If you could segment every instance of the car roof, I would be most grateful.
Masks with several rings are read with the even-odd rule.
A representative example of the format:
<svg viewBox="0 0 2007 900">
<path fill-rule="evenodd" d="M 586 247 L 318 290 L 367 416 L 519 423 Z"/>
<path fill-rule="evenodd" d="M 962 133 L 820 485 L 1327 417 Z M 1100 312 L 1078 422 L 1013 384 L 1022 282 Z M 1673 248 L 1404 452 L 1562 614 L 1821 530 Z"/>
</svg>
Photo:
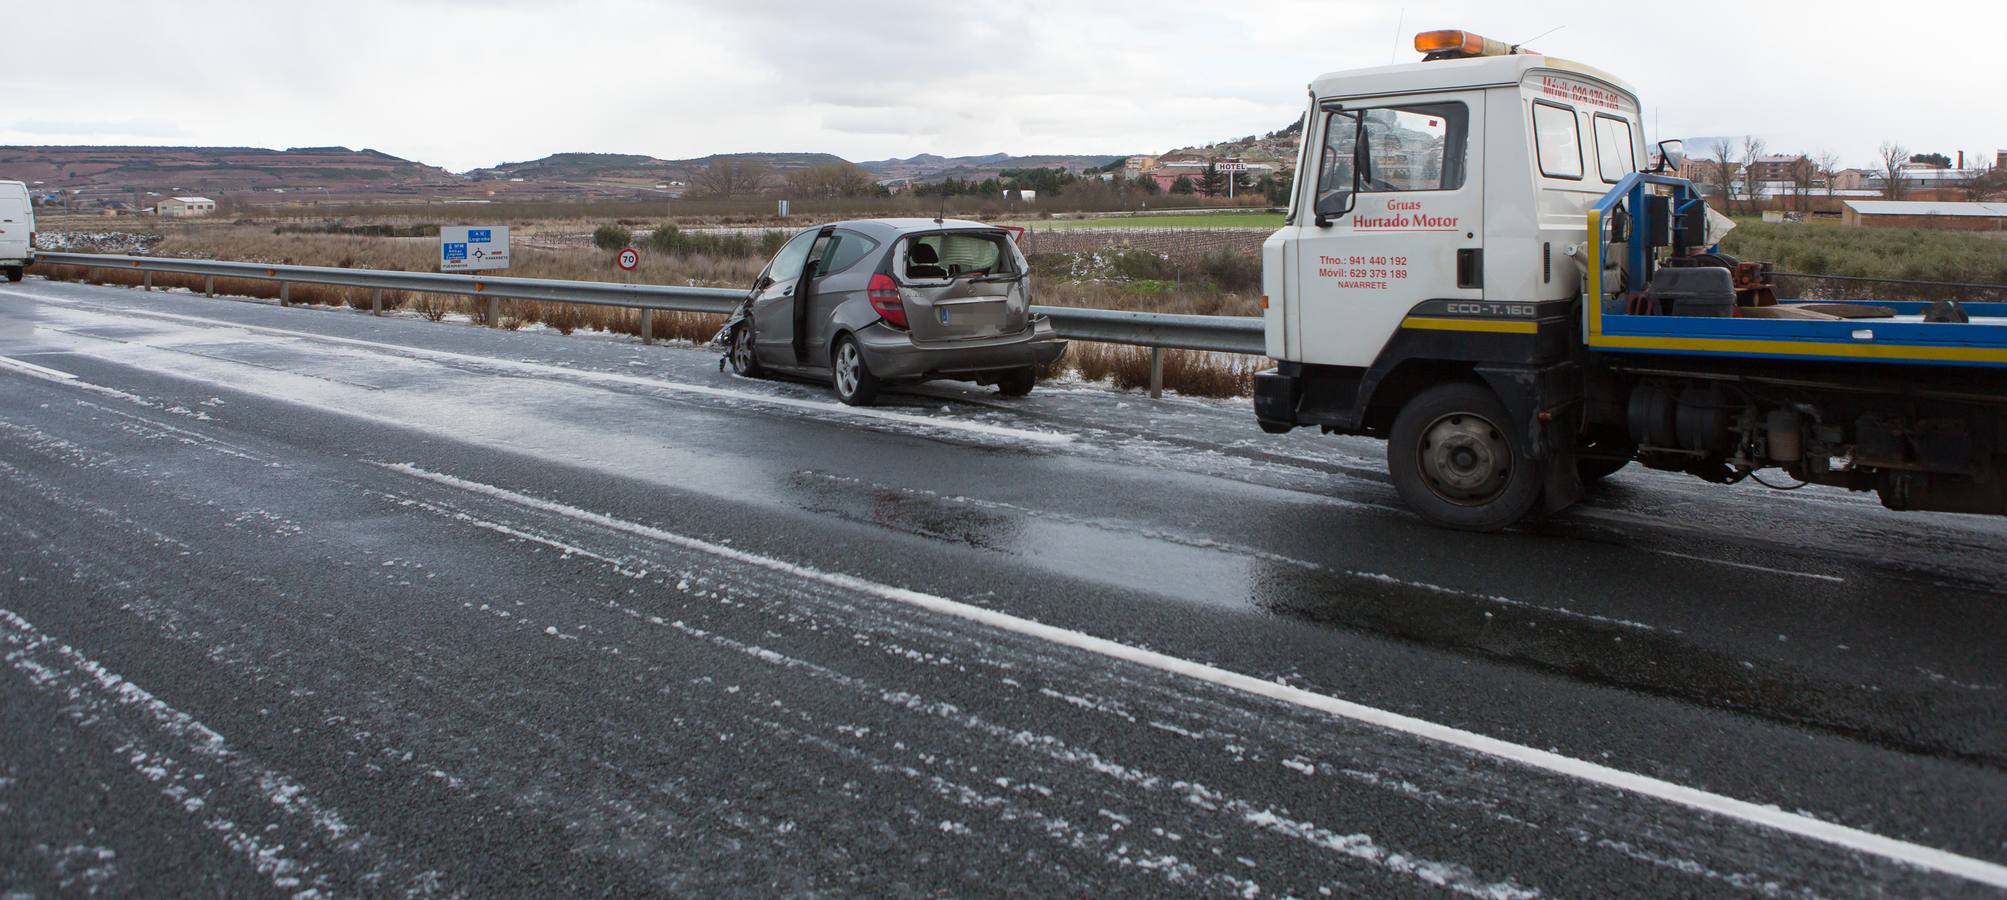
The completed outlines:
<svg viewBox="0 0 2007 900">
<path fill-rule="evenodd" d="M 902 236 L 907 234 L 948 230 L 980 229 L 985 230 L 1001 230 L 998 226 L 970 220 L 922 218 L 876 218 L 838 221 L 828 225 L 870 233 L 879 236 Z"/>
</svg>

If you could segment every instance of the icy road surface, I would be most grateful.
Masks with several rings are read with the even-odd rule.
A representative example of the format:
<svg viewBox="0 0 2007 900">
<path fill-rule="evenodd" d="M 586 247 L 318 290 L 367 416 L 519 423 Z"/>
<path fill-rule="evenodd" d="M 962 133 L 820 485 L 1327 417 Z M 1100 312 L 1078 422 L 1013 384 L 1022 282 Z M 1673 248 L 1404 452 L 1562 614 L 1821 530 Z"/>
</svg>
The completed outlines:
<svg viewBox="0 0 2007 900">
<path fill-rule="evenodd" d="M 0 889 L 35 893 L 268 894 L 721 893 L 1642 896 L 1998 896 L 2007 886 L 2007 531 L 1998 520 L 1885 512 L 1866 498 L 1816 488 L 1786 495 L 1627 470 L 1575 512 L 1512 534 L 1476 537 L 1428 529 L 1398 507 L 1374 441 L 1258 433 L 1245 404 L 1166 400 L 1060 384 L 1017 402 L 949 383 L 897 394 L 876 411 L 842 408 L 818 385 L 733 379 L 704 351 L 31 280 L 0 292 Z"/>
</svg>

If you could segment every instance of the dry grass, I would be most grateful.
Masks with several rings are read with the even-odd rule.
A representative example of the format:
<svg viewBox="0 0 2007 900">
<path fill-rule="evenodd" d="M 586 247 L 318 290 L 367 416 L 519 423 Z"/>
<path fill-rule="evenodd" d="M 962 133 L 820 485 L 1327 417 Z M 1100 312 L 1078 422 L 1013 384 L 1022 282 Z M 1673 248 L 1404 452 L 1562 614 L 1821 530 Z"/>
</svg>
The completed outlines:
<svg viewBox="0 0 2007 900">
<path fill-rule="evenodd" d="M 1163 380 L 1165 388 L 1187 396 L 1227 398 L 1251 395 L 1254 374 L 1266 365 L 1266 359 L 1242 355 L 1173 349 L 1164 351 Z M 1077 370 L 1084 381 L 1106 382 L 1120 389 L 1146 389 L 1149 385 L 1150 351 L 1143 347 L 1075 341 L 1070 343 L 1067 354 L 1055 368 Z"/>
</svg>

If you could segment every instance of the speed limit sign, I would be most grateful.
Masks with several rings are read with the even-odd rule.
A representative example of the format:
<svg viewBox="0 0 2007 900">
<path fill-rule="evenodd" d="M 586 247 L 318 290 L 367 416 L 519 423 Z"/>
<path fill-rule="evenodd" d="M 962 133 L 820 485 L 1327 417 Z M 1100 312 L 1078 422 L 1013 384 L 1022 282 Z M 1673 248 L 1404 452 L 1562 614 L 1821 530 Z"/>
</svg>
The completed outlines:
<svg viewBox="0 0 2007 900">
<path fill-rule="evenodd" d="M 632 271 L 637 268 L 639 260 L 638 251 L 632 247 L 625 247 L 619 251 L 616 257 L 616 264 L 622 271 Z"/>
</svg>

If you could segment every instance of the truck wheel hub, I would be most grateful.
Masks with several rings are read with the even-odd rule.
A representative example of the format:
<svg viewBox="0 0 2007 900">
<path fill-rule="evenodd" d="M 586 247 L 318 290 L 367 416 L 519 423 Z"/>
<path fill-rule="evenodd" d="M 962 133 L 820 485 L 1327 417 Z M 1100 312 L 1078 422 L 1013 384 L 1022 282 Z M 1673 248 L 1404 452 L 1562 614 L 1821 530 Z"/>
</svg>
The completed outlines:
<svg viewBox="0 0 2007 900">
<path fill-rule="evenodd" d="M 1512 463 L 1512 451 L 1502 432 L 1483 417 L 1465 413 L 1454 413 L 1440 417 L 1424 431 L 1419 453 L 1420 468 L 1430 489 L 1445 500 L 1462 505 L 1478 505 L 1496 498 L 1506 487 Z"/>
</svg>

